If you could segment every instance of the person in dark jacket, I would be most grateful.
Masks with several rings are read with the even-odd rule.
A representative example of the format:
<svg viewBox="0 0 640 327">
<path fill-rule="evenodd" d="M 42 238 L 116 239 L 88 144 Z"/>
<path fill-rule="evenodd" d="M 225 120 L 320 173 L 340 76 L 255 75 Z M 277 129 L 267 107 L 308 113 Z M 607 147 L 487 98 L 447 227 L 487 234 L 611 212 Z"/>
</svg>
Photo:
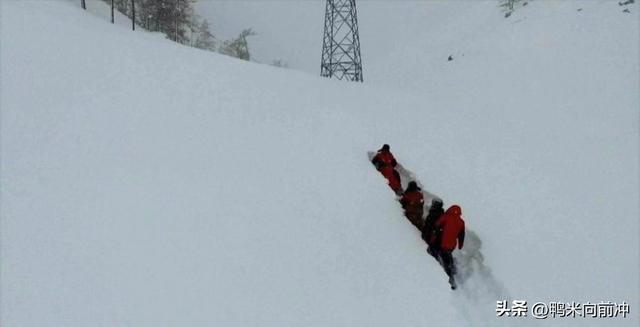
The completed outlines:
<svg viewBox="0 0 640 327">
<path fill-rule="evenodd" d="M 456 272 L 456 269 L 452 254 L 457 245 L 458 249 L 462 249 L 464 244 L 465 232 L 465 223 L 461 216 L 461 208 L 457 205 L 453 205 L 434 223 L 435 229 L 439 231 L 440 238 L 439 247 L 440 245 L 439 256 L 446 273 L 449 277 L 449 282 L 453 290 L 457 287 L 453 276 Z"/>
<path fill-rule="evenodd" d="M 424 208 L 424 199 L 422 191 L 415 181 L 411 181 L 402 196 L 400 200 L 406 216 L 410 222 L 420 230 L 421 230 L 423 224 L 422 219 Z"/>
<path fill-rule="evenodd" d="M 380 170 L 384 167 L 391 167 L 396 168 L 397 162 L 393 155 L 390 151 L 390 147 L 388 144 L 384 144 L 380 150 L 376 154 L 373 158 L 372 162 L 376 168 L 376 169 Z"/>
<path fill-rule="evenodd" d="M 422 239 L 427 243 L 428 247 L 427 252 L 435 258 L 438 259 L 439 247 L 438 236 L 435 230 L 434 225 L 437 220 L 444 214 L 443 203 L 441 199 L 436 198 L 432 200 L 431 206 L 428 213 L 423 225 L 422 232 Z"/>
</svg>

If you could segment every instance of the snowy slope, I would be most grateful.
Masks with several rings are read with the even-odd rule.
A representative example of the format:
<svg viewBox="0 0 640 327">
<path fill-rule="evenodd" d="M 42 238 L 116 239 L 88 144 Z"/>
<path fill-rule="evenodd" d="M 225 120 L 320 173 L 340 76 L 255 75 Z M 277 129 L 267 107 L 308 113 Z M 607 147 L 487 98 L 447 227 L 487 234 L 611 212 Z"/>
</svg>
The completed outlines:
<svg viewBox="0 0 640 327">
<path fill-rule="evenodd" d="M 440 269 L 426 258 L 420 241 L 401 217 L 400 208 L 366 159 L 366 150 L 379 145 L 369 128 L 343 108 L 352 107 L 362 112 L 371 105 L 393 105 L 393 99 L 351 85 L 346 92 L 330 81 L 253 65 L 160 40 L 147 39 L 86 15 L 72 4 L 56 2 L 3 2 L 2 49 L 2 326 L 183 326 L 209 324 L 229 326 L 274 325 L 341 326 L 384 324 L 421 325 L 433 320 L 455 321 L 455 309 L 440 299 L 450 292 Z M 338 105 L 327 96 L 335 91 L 341 92 Z M 427 304 L 439 311 L 434 315 L 421 312 Z M 74 17 L 58 22 L 54 17 Z M 24 19 L 34 23 L 22 26 Z"/>
<path fill-rule="evenodd" d="M 392 91 L 386 86 L 345 85 L 299 73 L 255 65 L 174 44 L 147 33 L 131 33 L 126 25 L 114 26 L 81 11 L 76 3 L 6 1 L 2 3 L 2 141 L 1 322 L 3 326 L 163 326 L 214 325 L 399 326 L 520 325 L 534 320 L 495 319 L 495 299 L 504 295 L 530 301 L 627 301 L 638 309 L 638 87 L 637 16 L 604 11 L 610 2 L 589 2 L 578 17 L 569 3 L 550 16 L 543 5 L 527 7 L 526 19 L 507 32 L 470 35 L 464 59 L 423 66 L 436 80 L 412 76 L 413 85 L 394 80 L 408 92 Z M 481 238 L 486 265 L 493 269 L 495 282 L 509 291 L 486 289 L 487 279 L 477 278 L 459 292 L 450 292 L 442 270 L 426 255 L 421 239 L 403 217 L 384 181 L 367 162 L 367 151 L 389 142 L 397 157 L 434 193 L 461 204 L 469 227 Z M 638 315 L 611 320 L 548 320 L 541 325 L 638 325 Z M 488 26 L 488 8 L 481 3 L 461 19 Z M 502 29 L 498 22 L 486 28 Z"/>
<path fill-rule="evenodd" d="M 415 137 L 401 143 L 405 152 L 429 143 L 429 151 L 419 151 L 406 159 L 418 175 L 427 177 L 429 187 L 463 203 L 469 221 L 483 239 L 486 252 L 496 275 L 502 276 L 513 296 L 532 301 L 596 301 L 600 298 L 638 301 L 638 169 L 639 99 L 638 6 L 631 7 L 631 14 L 625 14 L 615 1 L 532 1 L 505 21 L 492 2 L 469 2 L 456 6 L 446 2 L 426 2 L 407 19 L 407 29 L 419 31 L 409 39 L 385 38 L 386 34 L 376 36 L 376 40 L 392 40 L 401 46 L 374 45 L 381 52 L 369 51 L 369 80 L 373 83 L 412 90 L 424 95 L 424 106 L 415 114 L 442 126 L 425 125 Z M 423 29 L 417 29 L 417 17 L 426 15 Z M 360 6 L 362 20 L 375 18 L 365 14 L 365 3 Z M 363 44 L 374 44 L 371 34 L 368 41 L 363 37 Z M 445 60 L 450 53 L 455 59 L 451 62 Z"/>
<path fill-rule="evenodd" d="M 462 202 L 469 224 L 483 237 L 487 259 L 515 297 L 532 301 L 596 301 L 638 299 L 638 211 L 639 52 L 638 5 L 630 5 L 628 14 L 614 1 L 531 1 L 506 20 L 494 1 L 358 1 L 359 20 L 366 84 L 404 90 L 423 98 L 410 114 L 411 121 L 403 120 L 394 110 L 387 116 L 373 115 L 381 140 L 389 141 L 429 188 L 449 200 Z M 309 47 L 310 35 L 321 35 L 322 8 L 315 3 L 305 2 L 305 12 L 300 16 L 283 14 L 277 22 L 256 19 L 256 30 L 266 32 L 254 42 L 257 55 L 290 54 L 292 66 L 316 74 L 321 38 Z M 204 3 L 227 14 L 237 7 L 235 18 L 243 21 L 239 26 L 247 25 L 255 18 L 289 12 L 293 7 L 288 0 L 265 3 L 244 2 L 240 5 Z M 308 22 L 309 11 L 315 11 L 315 20 Z M 283 43 L 296 45 L 281 50 Z M 582 269 L 588 261 L 589 274 Z"/>
</svg>

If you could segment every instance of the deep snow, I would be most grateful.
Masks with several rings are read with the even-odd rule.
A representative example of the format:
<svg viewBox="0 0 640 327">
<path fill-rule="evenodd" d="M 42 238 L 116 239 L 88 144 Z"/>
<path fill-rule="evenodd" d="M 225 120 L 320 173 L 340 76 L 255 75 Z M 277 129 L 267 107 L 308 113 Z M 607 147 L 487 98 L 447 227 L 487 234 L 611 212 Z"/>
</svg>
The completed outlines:
<svg viewBox="0 0 640 327">
<path fill-rule="evenodd" d="M 1 275 L 2 326 L 112 326 L 263 325 L 348 326 L 477 325 L 537 323 L 543 325 L 637 325 L 638 321 L 638 130 L 638 30 L 636 9 L 624 16 L 613 2 L 535 2 L 506 21 L 485 1 L 459 17 L 449 3 L 436 3 L 464 26 L 453 24 L 438 34 L 446 44 L 458 44 L 465 55 L 450 62 L 415 58 L 412 78 L 378 71 L 389 83 L 346 84 L 245 62 L 177 45 L 149 33 L 129 31 L 82 12 L 76 2 L 2 1 Z M 384 180 L 371 168 L 365 152 L 389 142 L 398 159 L 415 173 L 425 187 L 443 197 L 445 204 L 460 203 L 469 228 L 475 231 L 495 288 L 480 276 L 460 292 L 449 291 L 444 274 L 426 253 L 417 232 L 405 221 Z M 557 319 L 541 322 L 530 319 L 495 318 L 495 300 L 504 295 L 530 301 L 628 301 L 633 313 L 628 319 Z M 413 54 L 441 45 L 416 43 L 394 51 Z M 372 74 L 386 65 L 369 63 Z"/>
</svg>

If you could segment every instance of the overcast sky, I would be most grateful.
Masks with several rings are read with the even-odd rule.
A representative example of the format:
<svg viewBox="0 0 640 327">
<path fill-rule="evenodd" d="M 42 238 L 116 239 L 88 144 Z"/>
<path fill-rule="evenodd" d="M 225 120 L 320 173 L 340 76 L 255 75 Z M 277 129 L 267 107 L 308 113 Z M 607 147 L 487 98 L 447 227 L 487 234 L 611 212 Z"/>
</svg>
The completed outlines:
<svg viewBox="0 0 640 327">
<path fill-rule="evenodd" d="M 214 34 L 221 39 L 228 39 L 238 34 L 242 29 L 252 27 L 258 34 L 250 39 L 250 46 L 254 60 L 270 64 L 273 60 L 282 59 L 293 68 L 319 74 L 325 1 L 317 0 L 263 0 L 259 1 L 227 0 L 199 0 L 196 9 L 197 13 L 211 22 Z"/>
<path fill-rule="evenodd" d="M 439 65 L 446 64 L 448 55 L 461 56 L 466 50 L 466 42 L 453 42 L 444 36 L 475 37 L 482 27 L 467 24 L 469 14 L 481 14 L 491 16 L 491 21 L 503 19 L 497 0 L 358 0 L 357 4 L 364 77 L 365 82 L 400 88 L 413 87 L 422 88 L 425 83 L 432 82 L 433 69 L 439 69 Z M 258 34 L 249 40 L 253 60 L 263 63 L 270 63 L 277 59 L 285 61 L 291 68 L 319 76 L 326 0 L 198 0 L 196 7 L 197 13 L 211 22 L 214 35 L 223 40 L 235 36 L 244 28 L 252 27 Z M 485 10 L 476 10 L 479 5 Z M 459 48 L 451 48 L 452 44 Z"/>
</svg>

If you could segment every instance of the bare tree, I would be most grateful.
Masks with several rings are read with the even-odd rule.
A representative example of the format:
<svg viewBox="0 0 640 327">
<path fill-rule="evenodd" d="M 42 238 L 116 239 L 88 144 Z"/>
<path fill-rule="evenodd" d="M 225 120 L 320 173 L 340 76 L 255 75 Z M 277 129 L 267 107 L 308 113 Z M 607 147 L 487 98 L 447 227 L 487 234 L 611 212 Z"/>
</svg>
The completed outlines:
<svg viewBox="0 0 640 327">
<path fill-rule="evenodd" d="M 516 0 L 505 0 L 504 3 L 504 5 L 508 10 L 513 11 Z"/>
<path fill-rule="evenodd" d="M 81 5 L 82 9 L 86 10 L 86 2 L 85 0 L 81 0 Z"/>
<path fill-rule="evenodd" d="M 113 25 L 114 21 L 114 0 L 111 0 L 111 22 Z"/>
<path fill-rule="evenodd" d="M 249 28 L 242 31 L 239 36 L 234 39 L 228 40 L 224 42 L 220 50 L 221 53 L 241 59 L 249 61 L 251 60 L 251 58 L 247 38 L 257 34 L 250 28 Z"/>
<path fill-rule="evenodd" d="M 194 47 L 211 51 L 214 51 L 216 47 L 215 44 L 215 39 L 214 35 L 210 32 L 210 23 L 205 19 L 199 24 L 196 23 L 194 28 L 196 32 L 195 35 L 191 37 L 192 45 Z"/>
<path fill-rule="evenodd" d="M 523 7 L 527 5 L 528 3 L 527 1 L 519 0 L 501 0 L 500 2 L 500 6 L 503 7 L 506 12 L 506 17 L 508 17 L 511 13 L 515 11 L 516 7 Z"/>
</svg>

